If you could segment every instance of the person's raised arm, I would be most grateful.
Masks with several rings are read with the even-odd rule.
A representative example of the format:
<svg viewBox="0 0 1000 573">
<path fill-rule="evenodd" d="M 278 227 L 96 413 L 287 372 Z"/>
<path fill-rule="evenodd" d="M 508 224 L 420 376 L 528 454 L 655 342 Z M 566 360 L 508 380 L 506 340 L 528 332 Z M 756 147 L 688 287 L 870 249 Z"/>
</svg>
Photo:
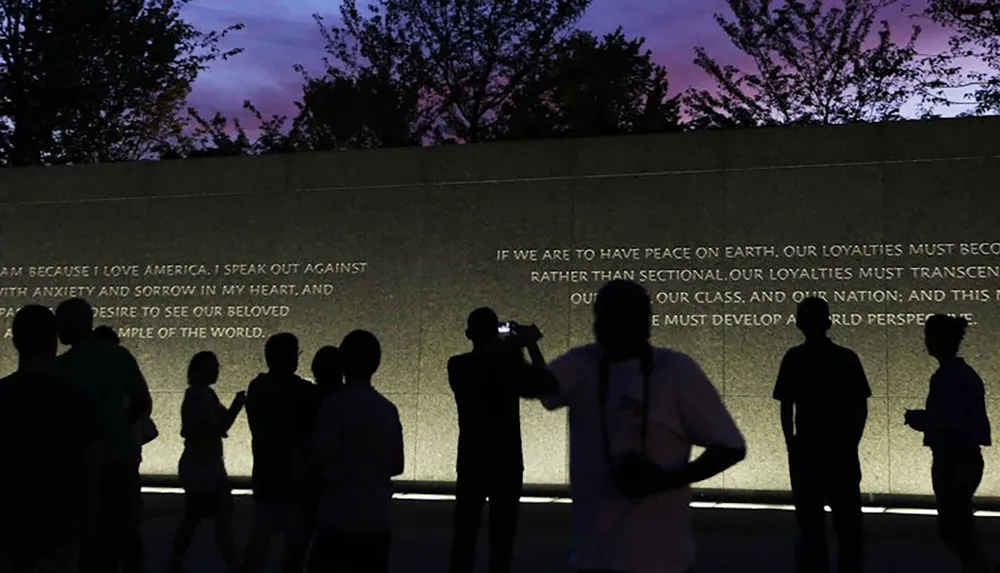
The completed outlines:
<svg viewBox="0 0 1000 573">
<path fill-rule="evenodd" d="M 127 414 L 130 425 L 134 424 L 144 416 L 152 413 L 152 400 L 148 385 L 136 360 L 128 350 L 120 348 L 124 356 L 123 361 L 124 390 L 128 399 Z"/>
<path fill-rule="evenodd" d="M 522 398 L 539 398 L 555 396 L 559 394 L 560 390 L 558 382 L 552 371 L 547 367 L 545 359 L 538 344 L 542 336 L 540 330 L 533 324 L 522 328 L 518 333 L 529 355 L 530 364 L 524 364 L 522 373 L 516 377 L 519 383 L 518 392 Z"/>
<path fill-rule="evenodd" d="M 540 396 L 540 400 L 543 406 L 550 411 L 570 406 L 573 399 L 574 389 L 577 384 L 579 376 L 583 374 L 580 369 L 582 364 L 587 364 L 583 356 L 584 348 L 576 348 L 557 358 L 547 365 L 547 370 L 550 377 L 548 392 Z"/>
<path fill-rule="evenodd" d="M 224 410 L 223 415 L 220 419 L 220 430 L 222 435 L 226 435 L 231 428 L 239 414 L 242 410 L 246 402 L 246 391 L 240 391 L 235 396 L 229 408 Z"/>
<path fill-rule="evenodd" d="M 543 335 L 540 330 L 536 325 L 532 324 L 524 327 L 520 327 L 518 334 L 528 352 L 531 365 L 538 368 L 546 368 L 546 363 L 538 344 Z"/>
</svg>

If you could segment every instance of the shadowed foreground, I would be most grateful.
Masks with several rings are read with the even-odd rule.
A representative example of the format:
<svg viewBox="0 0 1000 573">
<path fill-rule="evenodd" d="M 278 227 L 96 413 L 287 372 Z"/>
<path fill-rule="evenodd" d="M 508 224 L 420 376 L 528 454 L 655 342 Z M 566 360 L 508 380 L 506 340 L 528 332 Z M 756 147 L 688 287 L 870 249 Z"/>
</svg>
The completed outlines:
<svg viewBox="0 0 1000 573">
<path fill-rule="evenodd" d="M 697 573 L 793 573 L 792 542 L 795 526 L 791 512 L 705 509 L 694 512 L 699 553 Z M 938 541 L 933 516 L 868 515 L 866 519 L 870 549 L 868 573 L 911 572 L 948 573 L 958 570 L 958 565 Z M 395 573 L 434 573 L 447 571 L 452 503 L 437 501 L 399 501 L 396 508 L 391 571 Z M 521 573 L 571 573 L 568 563 L 569 545 L 569 506 L 524 504 L 515 555 L 514 571 Z M 174 530 L 182 511 L 182 497 L 175 495 L 152 495 L 145 498 L 147 516 L 144 531 L 151 573 L 161 573 L 165 568 Z M 189 555 L 187 570 L 191 573 L 225 573 L 211 540 L 211 526 L 207 522 L 199 530 Z M 1000 558 L 1000 518 L 978 519 L 983 540 L 991 558 Z M 240 554 L 249 530 L 250 499 L 238 495 L 235 524 Z M 481 571 L 485 571 L 484 526 L 480 541 Z M 270 571 L 278 571 L 273 558 Z"/>
</svg>

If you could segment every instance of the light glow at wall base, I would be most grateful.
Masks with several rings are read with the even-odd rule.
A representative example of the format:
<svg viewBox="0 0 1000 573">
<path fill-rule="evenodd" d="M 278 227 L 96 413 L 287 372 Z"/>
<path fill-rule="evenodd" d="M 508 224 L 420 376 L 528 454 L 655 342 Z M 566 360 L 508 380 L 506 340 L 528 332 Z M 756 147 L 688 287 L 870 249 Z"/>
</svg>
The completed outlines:
<svg viewBox="0 0 1000 573">
<path fill-rule="evenodd" d="M 794 506 L 785 504 L 692 501 L 689 506 L 695 509 L 770 511 L 794 511 Z M 895 507 L 863 506 L 861 511 L 866 514 L 879 514 L 917 516 L 937 516 L 936 509 Z M 398 493 L 393 495 L 394 499 L 402 501 L 450 502 L 455 501 L 455 496 L 450 494 L 438 494 Z M 569 498 L 555 497 L 522 496 L 519 501 L 524 504 L 572 504 Z M 142 487 L 143 494 L 181 495 L 185 492 L 180 488 L 162 487 Z M 975 512 L 975 517 L 986 518 L 995 518 L 1000 517 L 1000 511 L 990 511 L 984 510 Z M 252 489 L 233 489 L 233 495 L 242 496 L 252 496 Z M 827 513 L 831 512 L 830 506 L 824 506 Z"/>
</svg>

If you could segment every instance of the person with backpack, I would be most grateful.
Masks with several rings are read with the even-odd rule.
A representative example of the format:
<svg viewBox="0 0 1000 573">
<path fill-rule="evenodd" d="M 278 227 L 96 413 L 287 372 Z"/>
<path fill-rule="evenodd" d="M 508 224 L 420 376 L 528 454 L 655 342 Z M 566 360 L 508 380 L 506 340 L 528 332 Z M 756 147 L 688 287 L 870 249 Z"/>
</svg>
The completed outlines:
<svg viewBox="0 0 1000 573">
<path fill-rule="evenodd" d="M 159 431 L 152 418 L 152 402 L 150 402 L 149 409 L 133 424 L 133 433 L 139 445 L 138 459 L 140 466 L 143 460 L 142 449 L 159 436 Z M 133 563 L 142 562 L 144 558 L 144 550 L 140 531 L 138 527 L 130 530 L 127 538 L 123 540 L 124 546 L 123 552 L 129 556 L 127 560 Z M 114 346 L 121 346 L 121 340 L 117 333 L 112 327 L 105 325 L 94 327 L 93 334 L 94 339 Z M 136 520 L 140 525 L 143 520 L 143 503 L 141 489 L 135 493 L 137 497 L 134 507 Z M 123 400 L 123 409 L 129 411 L 130 399 L 126 396 Z"/>
<path fill-rule="evenodd" d="M 60 341 L 71 348 L 56 358 L 56 368 L 60 375 L 81 385 L 89 395 L 96 409 L 99 425 L 98 460 L 95 472 L 97 501 L 94 506 L 93 526 L 87 529 L 94 537 L 84 542 L 80 560 L 82 573 L 106 573 L 121 568 L 124 573 L 140 573 L 144 567 L 140 536 L 141 516 L 141 488 L 140 479 L 141 441 L 134 433 L 134 426 L 152 411 L 152 400 L 147 383 L 137 362 L 130 352 L 122 346 L 108 343 L 94 335 L 94 308 L 84 299 L 74 298 L 60 303 L 56 310 Z"/>
<path fill-rule="evenodd" d="M 159 432 L 157 427 L 151 416 L 152 412 L 151 406 L 146 412 L 136 423 L 132 428 L 141 447 L 146 445 L 158 438 Z M 94 327 L 93 333 L 94 339 L 116 346 L 121 346 L 121 341 L 117 333 L 112 327 L 105 325 Z M 126 398 L 123 402 L 125 409 L 128 410 L 128 399 Z M 140 464 L 142 460 L 142 455 L 140 449 Z"/>
</svg>

